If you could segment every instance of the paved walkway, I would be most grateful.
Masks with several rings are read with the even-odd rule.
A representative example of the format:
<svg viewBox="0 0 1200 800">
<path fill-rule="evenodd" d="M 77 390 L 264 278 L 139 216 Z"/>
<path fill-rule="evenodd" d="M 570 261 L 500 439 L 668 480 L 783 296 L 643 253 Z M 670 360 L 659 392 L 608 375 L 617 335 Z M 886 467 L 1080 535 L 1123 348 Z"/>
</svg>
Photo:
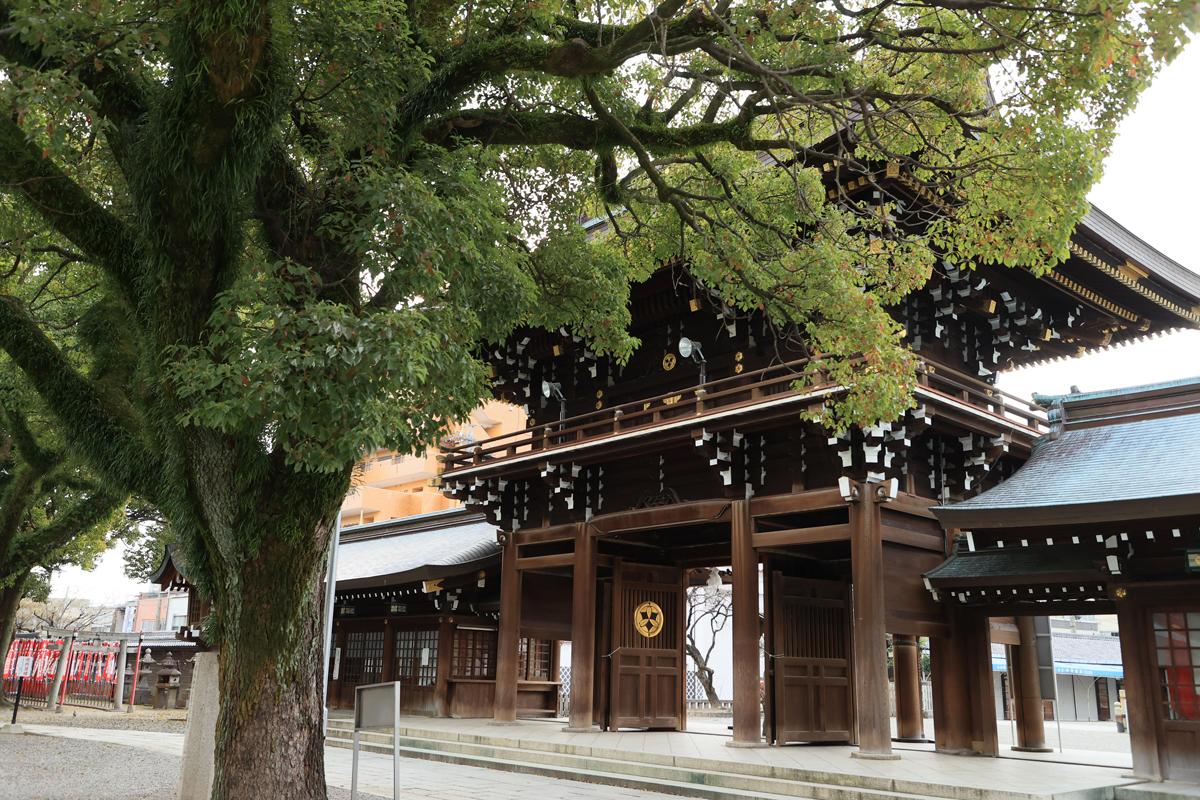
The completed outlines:
<svg viewBox="0 0 1200 800">
<path fill-rule="evenodd" d="M 666 795 L 617 787 L 596 785 L 466 766 L 403 758 L 400 762 L 402 783 L 400 797 L 421 797 L 425 800 L 529 800 L 534 797 L 574 800 L 625 800 L 633 797 L 642 800 L 670 800 Z M 183 748 L 183 734 L 173 733 L 71 727 L 33 724 L 23 726 L 27 732 L 42 735 L 107 743 L 142 749 L 179 757 Z M 392 757 L 363 751 L 359 765 L 359 792 L 391 798 L 392 794 Z M 325 748 L 326 779 L 329 786 L 350 789 L 352 752 L 341 748 Z"/>
</svg>

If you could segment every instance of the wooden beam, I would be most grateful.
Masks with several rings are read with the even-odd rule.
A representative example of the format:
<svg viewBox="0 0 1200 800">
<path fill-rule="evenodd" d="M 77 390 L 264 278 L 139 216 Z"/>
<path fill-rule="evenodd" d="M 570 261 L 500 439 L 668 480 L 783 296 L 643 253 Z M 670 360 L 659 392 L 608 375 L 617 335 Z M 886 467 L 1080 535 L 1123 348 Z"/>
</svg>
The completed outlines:
<svg viewBox="0 0 1200 800">
<path fill-rule="evenodd" d="M 763 532 L 753 534 L 753 544 L 755 548 L 776 547 L 795 545 L 806 545 L 849 540 L 851 536 L 851 526 L 847 523 Z"/>
<path fill-rule="evenodd" d="M 1165 778 L 1160 750 L 1163 743 L 1160 739 L 1158 702 L 1160 694 L 1159 681 L 1155 667 L 1151 660 L 1153 635 L 1148 622 L 1146 609 L 1128 597 L 1116 600 L 1116 606 L 1127 703 L 1126 709 L 1129 726 L 1133 775 L 1144 780 L 1159 781 Z"/>
<path fill-rule="evenodd" d="M 434 698 L 435 714 L 439 717 L 450 717 L 449 687 L 453 657 L 454 625 L 448 617 L 444 617 L 439 620 L 438 639 L 438 656 L 435 668 L 435 683 Z"/>
<path fill-rule="evenodd" d="M 716 523 L 728 519 L 730 500 L 704 500 L 650 508 L 622 511 L 593 517 L 589 524 L 595 535 L 611 535 L 626 531 L 642 531 L 691 525 Z"/>
<path fill-rule="evenodd" d="M 853 594 L 853 670 L 858 732 L 858 749 L 853 755 L 873 759 L 899 758 L 892 753 L 891 738 L 890 702 L 888 691 L 886 640 L 886 616 L 883 549 L 877 484 L 865 483 L 859 485 L 859 498 L 850 507 L 851 547 Z"/>
<path fill-rule="evenodd" d="M 573 577 L 572 616 L 572 657 L 569 731 L 593 731 L 593 699 L 596 635 L 596 540 L 590 533 L 588 523 L 580 523 L 575 526 L 575 555 Z"/>
<path fill-rule="evenodd" d="M 759 564 L 754 546 L 753 521 L 748 500 L 733 501 L 731 512 L 731 564 L 733 571 L 733 642 L 733 745 L 747 746 L 761 743 L 759 652 Z"/>
<path fill-rule="evenodd" d="M 893 645 L 895 680 L 895 691 L 897 714 L 897 738 L 902 741 L 925 741 L 921 699 L 919 660 L 919 647 L 917 637 L 911 635 L 893 634 Z"/>
<path fill-rule="evenodd" d="M 516 540 L 519 545 L 525 545 L 547 543 L 561 541 L 573 541 L 575 534 L 575 523 L 540 528 L 520 530 L 511 534 Z"/>
<path fill-rule="evenodd" d="M 882 527 L 882 541 L 943 553 L 945 548 L 944 537 L 936 534 L 914 531 L 886 525 Z"/>
<path fill-rule="evenodd" d="M 498 722 L 512 722 L 516 720 L 517 704 L 517 676 L 521 601 L 521 574 L 517 568 L 517 543 L 512 537 L 507 537 L 503 545 L 501 573 L 501 589 L 494 701 L 494 720 Z"/>
<path fill-rule="evenodd" d="M 847 506 L 847 501 L 843 499 L 837 486 L 794 493 L 756 497 L 749 501 L 752 516 L 756 518 L 781 514 L 800 513 Z"/>
<path fill-rule="evenodd" d="M 516 562 L 516 569 L 522 571 L 557 567 L 572 566 L 575 562 L 575 553 L 563 553 L 549 555 L 518 558 Z"/>
<path fill-rule="evenodd" d="M 1017 741 L 1013 749 L 1022 752 L 1052 752 L 1052 748 L 1047 747 L 1045 738 L 1044 719 L 1034 617 L 1023 615 L 1016 618 L 1020 641 L 1019 645 L 1009 645 L 1010 667 L 1013 683 L 1012 689 L 1013 693 Z"/>
<path fill-rule="evenodd" d="M 906 492 L 900 492 L 896 498 L 887 504 L 886 509 L 900 513 L 935 520 L 936 517 L 931 508 L 939 503 L 935 500 Z"/>
</svg>

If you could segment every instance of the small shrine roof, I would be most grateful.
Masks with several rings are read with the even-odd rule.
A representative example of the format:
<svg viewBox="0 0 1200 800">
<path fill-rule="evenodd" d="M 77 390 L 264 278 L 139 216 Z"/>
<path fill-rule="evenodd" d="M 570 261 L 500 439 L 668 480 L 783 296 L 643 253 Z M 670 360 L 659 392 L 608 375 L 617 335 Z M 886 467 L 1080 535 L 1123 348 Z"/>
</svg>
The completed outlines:
<svg viewBox="0 0 1200 800">
<path fill-rule="evenodd" d="M 346 529 L 338 549 L 337 582 L 339 589 L 381 586 L 447 577 L 485 568 L 497 562 L 500 554 L 496 527 L 475 515 L 458 510 L 452 514 L 422 515 L 418 518 L 403 519 L 384 525 L 373 525 L 367 530 Z"/>
<path fill-rule="evenodd" d="M 1200 514 L 1200 471 L 1195 462 L 1200 449 L 1200 378 L 1103 392 L 1083 393 L 1038 399 L 1053 406 L 1054 432 L 1036 442 L 1030 460 L 1001 484 L 965 501 L 932 509 L 944 526 L 965 530 L 1092 523 Z"/>
<path fill-rule="evenodd" d="M 969 586 L 1008 585 L 1014 578 L 1023 584 L 1036 584 L 1042 581 L 1055 582 L 1071 576 L 1083 577 L 1089 573 L 1098 573 L 1094 554 L 1085 549 L 1065 547 L 1027 547 L 993 548 L 972 552 L 960 544 L 947 560 L 924 575 L 935 588 L 957 589 Z"/>
</svg>

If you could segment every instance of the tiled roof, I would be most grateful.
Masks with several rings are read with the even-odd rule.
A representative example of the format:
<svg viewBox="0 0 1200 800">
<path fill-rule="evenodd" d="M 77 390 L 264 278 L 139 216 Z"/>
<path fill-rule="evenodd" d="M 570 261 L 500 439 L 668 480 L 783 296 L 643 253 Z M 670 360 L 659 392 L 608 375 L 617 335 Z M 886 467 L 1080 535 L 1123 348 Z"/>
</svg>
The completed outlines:
<svg viewBox="0 0 1200 800">
<path fill-rule="evenodd" d="M 990 579 L 1019 577 L 1022 583 L 1038 584 L 1038 576 L 1045 576 L 1092 571 L 1096 569 L 1095 556 L 1088 550 L 1071 547 L 1005 547 L 972 552 L 957 550 L 945 561 L 924 575 L 937 586 L 955 588 L 967 582 L 986 582 Z"/>
<path fill-rule="evenodd" d="M 1134 518 L 1117 513 L 1121 503 L 1200 499 L 1200 469 L 1195 468 L 1200 446 L 1200 414 L 1184 414 L 1125 423 L 1064 431 L 1056 437 L 1039 440 L 1029 461 L 1007 480 L 977 496 L 955 504 L 933 509 L 945 526 L 965 528 L 1017 523 L 1036 524 L 1049 518 L 1045 512 L 1056 510 L 1063 519 L 1085 521 L 1076 510 L 1087 505 L 1098 515 L 1112 511 L 1111 520 Z"/>
<path fill-rule="evenodd" d="M 1118 665 L 1122 663 L 1119 637 L 1110 635 L 1089 635 L 1065 634 L 1056 631 L 1053 636 L 1054 661 L 1058 664 L 1093 664 Z M 993 659 L 1002 659 L 1006 657 L 1004 644 L 991 643 L 991 652 Z"/>
<path fill-rule="evenodd" d="M 1043 407 L 1050 407 L 1057 403 L 1070 403 L 1107 398 L 1116 398 L 1146 392 L 1179 387 L 1200 386 L 1200 376 L 1192 377 L 1141 385 L 1085 392 L 1074 392 L 1066 394 L 1054 395 L 1033 394 L 1033 401 Z"/>
<path fill-rule="evenodd" d="M 1056 662 L 1099 664 L 1122 664 L 1119 638 L 1111 635 L 1084 635 L 1055 633 L 1053 637 L 1054 658 Z"/>
<path fill-rule="evenodd" d="M 1148 270 L 1160 280 L 1195 298 L 1200 298 L 1200 274 L 1185 267 L 1154 248 L 1093 205 L 1080 224 L 1132 260 Z"/>
<path fill-rule="evenodd" d="M 485 522 L 467 522 L 458 525 L 410 532 L 401 530 L 394 535 L 384 535 L 373 538 L 344 542 L 338 547 L 337 580 L 339 588 L 409 582 L 446 576 L 480 568 L 496 560 L 500 551 L 496 538 L 498 528 Z"/>
</svg>

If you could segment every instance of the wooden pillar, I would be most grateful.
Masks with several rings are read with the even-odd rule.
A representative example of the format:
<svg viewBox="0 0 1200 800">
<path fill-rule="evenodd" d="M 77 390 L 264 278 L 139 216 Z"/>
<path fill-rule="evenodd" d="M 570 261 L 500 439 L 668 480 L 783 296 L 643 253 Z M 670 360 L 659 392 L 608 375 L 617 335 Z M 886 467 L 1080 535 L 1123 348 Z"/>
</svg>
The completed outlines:
<svg viewBox="0 0 1200 800">
<path fill-rule="evenodd" d="M 514 533 L 508 533 L 503 543 L 501 574 L 499 625 L 497 644 L 496 680 L 494 698 L 494 722 L 515 722 L 517 705 L 517 678 L 521 596 L 521 576 L 517 566 L 517 548 Z"/>
<path fill-rule="evenodd" d="M 771 556 L 763 554 L 762 562 L 764 609 L 764 628 L 763 632 L 764 650 L 768 654 L 763 665 L 764 697 L 764 720 L 763 733 L 767 744 L 776 743 L 776 732 L 774 718 L 774 706 L 776 701 L 774 689 L 774 660 L 769 655 L 776 652 L 776 645 L 774 636 L 775 626 L 774 616 L 775 612 L 773 564 Z"/>
<path fill-rule="evenodd" d="M 1157 720 L 1158 680 L 1155 666 L 1151 659 L 1153 633 L 1148 624 L 1145 610 L 1126 595 L 1126 589 L 1120 586 L 1114 593 L 1116 604 L 1121 652 L 1124 671 L 1125 706 L 1131 747 L 1133 774 L 1139 778 L 1156 781 L 1164 779 Z"/>
<path fill-rule="evenodd" d="M 991 668 L 989 619 L 984 615 L 952 605 L 947 609 L 951 624 L 951 636 L 930 638 L 933 682 L 935 745 L 938 752 L 961 754 L 973 752 L 978 754 L 998 756 L 998 740 Z"/>
<path fill-rule="evenodd" d="M 396 626 L 392 619 L 384 619 L 384 645 L 380 678 L 380 682 L 390 682 L 395 680 L 395 648 Z"/>
<path fill-rule="evenodd" d="M 576 525 L 575 540 L 575 553 L 573 571 L 571 682 L 569 731 L 593 731 L 593 716 L 596 622 L 596 542 L 591 538 L 586 522 Z"/>
<path fill-rule="evenodd" d="M 893 634 L 894 679 L 897 717 L 897 739 L 901 741 L 926 741 L 924 733 L 920 677 L 920 651 L 917 636 L 898 634 Z"/>
<path fill-rule="evenodd" d="M 991 665 L 990 626 L 988 617 L 975 614 L 963 640 L 967 651 L 967 689 L 971 701 L 972 723 L 971 747 L 978 755 L 999 756 L 998 736 L 993 677 Z"/>
<path fill-rule="evenodd" d="M 935 748 L 937 752 L 952 754 L 966 754 L 972 752 L 970 738 L 970 700 L 967 693 L 965 676 L 966 670 L 962 660 L 962 651 L 954 637 L 930 637 L 932 690 Z"/>
<path fill-rule="evenodd" d="M 1020 645 L 1011 645 L 1009 649 L 1016 733 L 1017 740 L 1012 750 L 1024 752 L 1052 752 L 1052 748 L 1046 747 L 1044 724 L 1044 719 L 1037 650 L 1037 640 L 1033 616 L 1018 616 L 1016 620 L 1020 641 Z"/>
<path fill-rule="evenodd" d="M 450 680 L 452 676 L 454 634 L 455 626 L 452 617 L 440 617 L 439 622 L 434 697 L 435 714 L 440 717 L 447 717 L 451 716 L 450 701 Z"/>
<path fill-rule="evenodd" d="M 732 624 L 733 672 L 733 729 L 732 746 L 754 746 L 762 743 L 761 733 L 759 655 L 759 574 L 757 553 L 753 545 L 753 523 L 748 500 L 739 500 L 732 503 L 731 516 L 731 564 L 733 571 Z"/>
<path fill-rule="evenodd" d="M 856 703 L 858 747 L 851 755 L 858 758 L 893 759 L 900 757 L 892 753 L 887 669 L 883 553 L 880 515 L 878 504 L 879 484 L 863 483 L 858 485 L 858 497 L 849 506 L 853 592 L 853 674 Z"/>
</svg>

